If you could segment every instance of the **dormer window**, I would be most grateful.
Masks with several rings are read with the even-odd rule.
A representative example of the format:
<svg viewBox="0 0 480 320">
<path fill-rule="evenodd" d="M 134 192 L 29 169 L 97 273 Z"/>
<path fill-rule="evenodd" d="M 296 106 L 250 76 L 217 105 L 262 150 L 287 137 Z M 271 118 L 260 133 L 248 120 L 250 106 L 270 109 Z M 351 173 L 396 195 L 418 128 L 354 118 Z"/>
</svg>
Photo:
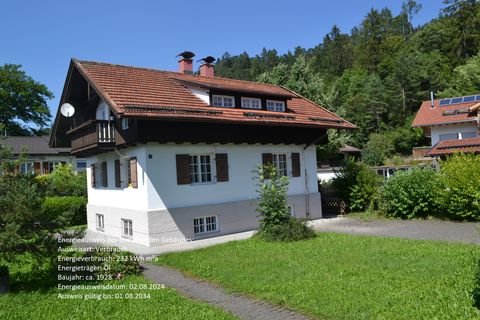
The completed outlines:
<svg viewBox="0 0 480 320">
<path fill-rule="evenodd" d="M 261 99 L 255 98 L 242 97 L 241 100 L 242 108 L 253 109 L 261 109 Z"/>
<path fill-rule="evenodd" d="M 234 108 L 235 106 L 235 100 L 233 96 L 215 95 L 213 95 L 212 98 L 212 105 L 217 107 L 221 107 Z"/>
<path fill-rule="evenodd" d="M 272 100 L 267 100 L 267 110 L 272 111 L 280 112 L 284 112 L 285 110 L 285 103 L 284 101 Z"/>
</svg>

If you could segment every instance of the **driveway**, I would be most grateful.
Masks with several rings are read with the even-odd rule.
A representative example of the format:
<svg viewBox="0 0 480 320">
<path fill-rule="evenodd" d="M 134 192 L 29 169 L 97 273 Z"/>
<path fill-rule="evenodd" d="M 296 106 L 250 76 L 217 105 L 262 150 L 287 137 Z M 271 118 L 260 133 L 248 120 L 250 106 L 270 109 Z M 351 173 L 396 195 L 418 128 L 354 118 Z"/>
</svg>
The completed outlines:
<svg viewBox="0 0 480 320">
<path fill-rule="evenodd" d="M 458 242 L 480 244 L 480 223 L 466 222 L 455 222 L 436 220 L 379 220 L 365 221 L 355 218 L 339 217 L 330 219 L 317 220 L 312 223 L 314 230 L 318 231 L 335 232 L 354 234 L 415 239 L 424 240 L 438 240 Z"/>
</svg>

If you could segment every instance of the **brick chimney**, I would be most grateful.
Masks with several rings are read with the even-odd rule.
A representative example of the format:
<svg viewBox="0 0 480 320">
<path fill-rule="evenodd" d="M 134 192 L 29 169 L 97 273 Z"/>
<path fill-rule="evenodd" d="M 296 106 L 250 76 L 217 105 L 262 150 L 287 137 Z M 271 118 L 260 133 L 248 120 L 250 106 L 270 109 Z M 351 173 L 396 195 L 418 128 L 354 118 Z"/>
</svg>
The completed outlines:
<svg viewBox="0 0 480 320">
<path fill-rule="evenodd" d="M 193 60 L 192 58 L 196 55 L 192 52 L 186 51 L 183 52 L 176 56 L 182 58 L 178 61 L 179 63 L 179 71 L 180 73 L 189 74 L 193 74 Z"/>
<path fill-rule="evenodd" d="M 214 65 L 206 63 L 200 66 L 200 74 L 201 76 L 210 77 L 214 77 Z"/>
<path fill-rule="evenodd" d="M 204 58 L 199 60 L 200 61 L 204 62 L 203 63 L 200 67 L 200 74 L 201 76 L 210 77 L 214 77 L 214 68 L 215 70 L 213 63 L 216 59 L 211 56 L 208 56 Z"/>
</svg>

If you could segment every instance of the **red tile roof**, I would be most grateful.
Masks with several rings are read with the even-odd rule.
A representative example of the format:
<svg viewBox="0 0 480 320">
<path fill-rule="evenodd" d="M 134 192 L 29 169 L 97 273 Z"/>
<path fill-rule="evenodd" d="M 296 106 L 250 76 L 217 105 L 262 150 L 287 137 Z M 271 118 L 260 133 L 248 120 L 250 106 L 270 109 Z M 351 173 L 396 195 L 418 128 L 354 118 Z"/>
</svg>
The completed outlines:
<svg viewBox="0 0 480 320">
<path fill-rule="evenodd" d="M 110 105 L 116 113 L 126 117 L 139 117 L 216 122 L 255 123 L 259 124 L 354 129 L 354 125 L 303 97 L 287 89 L 280 86 L 216 77 L 212 78 L 144 68 L 117 65 L 95 62 L 73 60 L 74 65 L 96 90 Z M 287 112 L 276 112 L 248 109 L 212 107 L 196 96 L 186 86 L 198 86 L 207 88 L 262 95 L 269 97 L 280 97 L 287 100 Z"/>
<path fill-rule="evenodd" d="M 475 138 L 471 138 L 459 140 L 448 140 L 442 141 L 436 144 L 430 151 L 427 155 L 430 156 L 438 156 L 450 154 L 455 153 L 480 153 L 480 137 Z"/>
<path fill-rule="evenodd" d="M 439 100 L 434 100 L 434 108 L 431 107 L 431 100 L 423 101 L 423 102 L 411 126 L 417 127 L 430 126 L 440 124 L 476 121 L 477 112 L 462 112 L 479 102 L 462 103 L 444 106 L 439 106 Z M 461 113 L 456 112 L 461 109 Z M 444 114 L 446 110 L 447 114 Z M 447 113 L 454 113 L 450 114 Z"/>
</svg>

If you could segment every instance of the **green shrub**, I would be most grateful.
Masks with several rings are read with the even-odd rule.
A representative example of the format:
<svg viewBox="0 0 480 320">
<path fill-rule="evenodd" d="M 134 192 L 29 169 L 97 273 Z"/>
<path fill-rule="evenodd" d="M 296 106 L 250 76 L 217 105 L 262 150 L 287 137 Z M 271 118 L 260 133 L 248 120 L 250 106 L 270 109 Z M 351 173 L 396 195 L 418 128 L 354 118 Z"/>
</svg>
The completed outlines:
<svg viewBox="0 0 480 320">
<path fill-rule="evenodd" d="M 260 227 L 258 236 L 269 241 L 293 241 L 311 238 L 314 234 L 312 229 L 303 222 L 291 217 L 288 212 L 287 201 L 287 193 L 289 181 L 288 177 L 281 175 L 273 165 L 265 165 L 259 168 L 257 180 L 259 180 L 258 189 L 259 198 L 257 211 L 261 214 Z"/>
<path fill-rule="evenodd" d="M 474 304 L 475 307 L 479 309 L 480 309 L 480 259 L 477 263 L 476 269 L 474 277 L 474 287 L 472 292 L 472 296 Z"/>
<path fill-rule="evenodd" d="M 266 230 L 276 225 L 286 221 L 289 217 L 287 203 L 287 193 L 289 182 L 288 177 L 281 175 L 276 169 L 276 168 L 270 165 L 266 165 L 259 168 L 258 173 L 259 182 L 257 191 L 259 195 L 258 202 L 257 212 L 259 212 L 261 217 L 261 230 Z"/>
<path fill-rule="evenodd" d="M 71 164 L 65 164 L 67 165 L 59 164 L 51 174 L 46 175 L 37 177 L 37 179 L 44 187 L 46 191 L 47 196 L 87 196 L 87 190 L 86 173 L 82 172 L 77 174 L 74 173 L 73 168 Z"/>
<path fill-rule="evenodd" d="M 439 189 L 439 177 L 438 173 L 430 169 L 412 169 L 412 170 L 396 172 L 395 175 L 389 178 L 381 190 L 381 207 L 385 215 L 397 218 L 409 219 L 416 218 L 425 218 L 429 216 L 433 216 L 438 214 L 437 207 L 435 203 L 438 187 Z"/>
<path fill-rule="evenodd" d="M 440 163 L 440 176 L 442 187 L 439 191 L 437 201 L 442 211 L 442 215 L 453 220 L 480 220 L 480 155 L 468 155 L 458 154 L 450 157 L 447 160 Z"/>
<path fill-rule="evenodd" d="M 350 210 L 355 211 L 363 211 L 369 209 L 374 209 L 377 205 L 379 194 L 379 188 L 383 181 L 382 177 L 377 174 L 367 165 L 361 162 L 355 162 L 352 158 L 346 162 L 345 166 L 336 172 L 335 171 L 335 176 L 332 180 L 331 185 L 336 191 L 339 197 L 347 202 Z"/>
<path fill-rule="evenodd" d="M 64 197 L 46 197 L 42 205 L 42 209 L 46 215 L 52 219 L 56 220 L 61 221 L 63 225 L 70 226 L 81 225 L 86 224 L 86 207 L 87 199 L 82 196 L 66 196 Z"/>
<path fill-rule="evenodd" d="M 281 223 L 277 224 L 266 230 L 264 230 L 258 235 L 263 239 L 269 241 L 285 241 L 283 242 L 296 241 L 309 239 L 315 237 L 314 231 L 307 225 L 306 221 L 301 220 L 293 217 L 289 217 L 289 219 Z"/>
<path fill-rule="evenodd" d="M 9 275 L 9 271 L 8 267 L 4 265 L 0 265 L 0 277 L 3 276 L 7 275 L 7 276 Z"/>
<path fill-rule="evenodd" d="M 15 258 L 19 253 L 29 252 L 39 257 L 44 257 L 49 256 L 56 247 L 56 243 L 52 232 L 59 226 L 58 221 L 50 219 L 41 209 L 41 205 L 43 200 L 43 194 L 31 175 L 0 175 L 0 261 L 3 259 L 8 262 Z"/>
<path fill-rule="evenodd" d="M 380 187 L 383 181 L 383 177 L 380 176 L 368 166 L 364 164 L 359 164 L 359 170 L 356 177 L 356 181 L 355 185 L 350 188 L 350 207 L 349 205 L 351 211 L 364 211 L 368 209 L 373 210 L 378 207 L 379 193 Z"/>
<path fill-rule="evenodd" d="M 353 159 L 348 159 L 343 167 L 342 167 L 337 171 L 335 171 L 335 177 L 331 181 L 331 185 L 336 191 L 339 197 L 346 201 L 350 199 L 351 188 L 355 185 L 357 180 L 357 176 L 362 169 L 362 165 L 358 162 Z"/>
</svg>

